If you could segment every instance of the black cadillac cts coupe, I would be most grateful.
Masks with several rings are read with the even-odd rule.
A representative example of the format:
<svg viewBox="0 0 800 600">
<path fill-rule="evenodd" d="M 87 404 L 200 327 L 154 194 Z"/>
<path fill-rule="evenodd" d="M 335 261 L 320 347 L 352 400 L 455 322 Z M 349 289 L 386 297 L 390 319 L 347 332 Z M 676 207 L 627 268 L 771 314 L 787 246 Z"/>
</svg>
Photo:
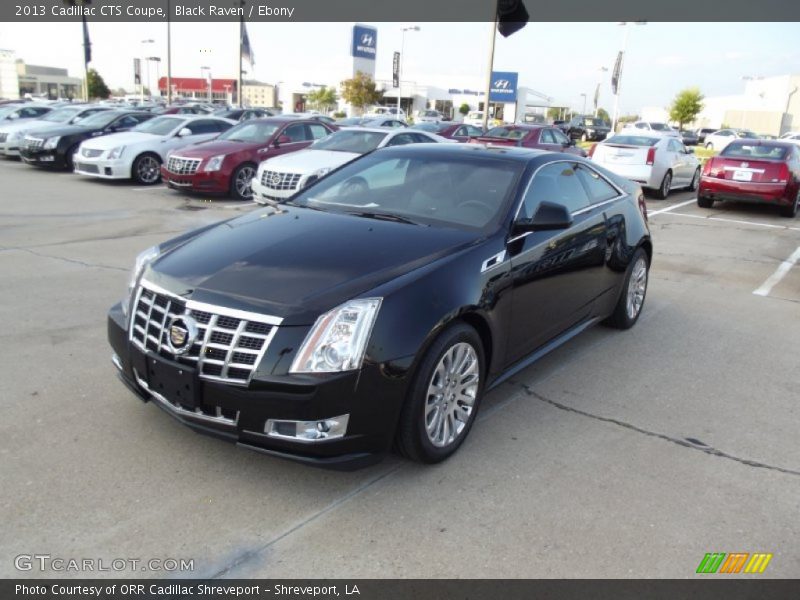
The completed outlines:
<svg viewBox="0 0 800 600">
<path fill-rule="evenodd" d="M 626 329 L 637 321 L 645 299 L 652 246 L 640 187 L 576 156 L 518 148 L 447 144 L 424 144 L 378 150 L 335 171 L 284 202 L 184 235 L 143 252 L 136 261 L 126 298 L 109 311 L 108 328 L 114 362 L 124 383 L 143 401 L 152 401 L 185 424 L 261 452 L 330 467 L 353 468 L 377 460 L 392 447 L 416 461 L 438 462 L 453 454 L 468 435 L 485 392 L 599 320 Z"/>
</svg>

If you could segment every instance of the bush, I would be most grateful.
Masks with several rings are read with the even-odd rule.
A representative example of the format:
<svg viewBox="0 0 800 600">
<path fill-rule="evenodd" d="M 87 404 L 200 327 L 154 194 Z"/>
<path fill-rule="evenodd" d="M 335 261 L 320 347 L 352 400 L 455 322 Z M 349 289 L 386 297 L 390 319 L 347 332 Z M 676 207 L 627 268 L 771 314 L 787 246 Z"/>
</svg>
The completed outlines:
<svg viewBox="0 0 800 600">
<path fill-rule="evenodd" d="M 333 118 L 339 119 L 344 118 L 347 116 L 346 112 L 342 111 L 338 111 L 334 113 L 333 114 Z"/>
</svg>

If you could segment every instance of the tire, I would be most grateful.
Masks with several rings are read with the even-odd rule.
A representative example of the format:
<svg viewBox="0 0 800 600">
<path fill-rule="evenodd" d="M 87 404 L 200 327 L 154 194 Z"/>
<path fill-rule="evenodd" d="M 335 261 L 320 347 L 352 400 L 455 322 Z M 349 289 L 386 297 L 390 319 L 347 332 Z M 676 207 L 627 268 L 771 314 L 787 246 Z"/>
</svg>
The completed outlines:
<svg viewBox="0 0 800 600">
<path fill-rule="evenodd" d="M 65 161 L 64 159 L 65 166 L 65 170 L 70 171 L 70 172 L 74 171 L 73 156 L 78 149 L 80 144 L 78 143 L 69 148 L 65 156 Z"/>
<path fill-rule="evenodd" d="M 581 142 L 585 142 L 584 143 L 588 141 L 588 137 L 586 133 L 585 132 L 581 134 L 580 138 Z"/>
<path fill-rule="evenodd" d="M 781 207 L 780 212 L 781 216 L 788 218 L 795 218 L 798 212 L 798 207 L 800 204 L 800 192 L 799 190 L 796 196 L 792 205 L 788 206 Z"/>
<path fill-rule="evenodd" d="M 666 199 L 669 195 L 672 179 L 672 173 L 669 169 L 665 174 L 663 178 L 659 188 L 655 192 L 655 197 L 659 199 Z"/>
<path fill-rule="evenodd" d="M 400 454 L 414 461 L 431 464 L 443 461 L 457 451 L 467 436 L 476 418 L 484 387 L 485 361 L 481 339 L 473 328 L 461 322 L 443 331 L 428 348 L 414 376 L 400 418 L 394 445 Z M 445 393 L 435 393 L 438 388 Z"/>
<path fill-rule="evenodd" d="M 135 182 L 142 185 L 153 185 L 159 182 L 161 178 L 160 170 L 161 160 L 157 154 L 148 152 L 140 155 L 134 160 L 132 167 L 132 177 Z"/>
<path fill-rule="evenodd" d="M 705 148 L 713 151 L 713 144 L 709 142 L 705 144 Z"/>
<path fill-rule="evenodd" d="M 612 314 L 602 323 L 618 329 L 629 329 L 636 323 L 641 313 L 645 301 L 649 276 L 649 266 L 647 254 L 644 249 L 640 247 L 635 252 L 628 267 L 620 296 Z"/>
<path fill-rule="evenodd" d="M 689 191 L 696 191 L 698 187 L 699 179 L 700 179 L 701 171 L 700 167 L 698 167 L 695 172 L 691 181 L 687 189 Z"/>
<path fill-rule="evenodd" d="M 713 208 L 714 200 L 710 198 L 701 196 L 698 195 L 697 199 L 697 203 L 698 207 L 703 208 Z"/>
<path fill-rule="evenodd" d="M 237 168 L 231 176 L 230 194 L 234 199 L 241 200 L 251 200 L 253 195 L 251 185 L 251 181 L 257 171 L 257 167 L 251 163 L 245 163 Z"/>
</svg>

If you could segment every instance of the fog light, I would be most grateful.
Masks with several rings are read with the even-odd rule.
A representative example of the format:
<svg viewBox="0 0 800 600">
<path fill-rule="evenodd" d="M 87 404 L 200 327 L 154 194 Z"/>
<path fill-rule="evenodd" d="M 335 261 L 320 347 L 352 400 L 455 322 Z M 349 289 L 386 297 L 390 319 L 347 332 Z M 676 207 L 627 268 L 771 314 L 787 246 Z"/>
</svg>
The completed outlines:
<svg viewBox="0 0 800 600">
<path fill-rule="evenodd" d="M 107 176 L 111 176 L 113 173 L 112 168 L 108 167 L 105 167 L 104 170 L 105 175 Z"/>
<path fill-rule="evenodd" d="M 265 432 L 268 436 L 302 442 L 315 442 L 333 439 L 342 438 L 346 433 L 349 418 L 349 414 L 316 421 L 267 420 L 265 427 Z"/>
</svg>

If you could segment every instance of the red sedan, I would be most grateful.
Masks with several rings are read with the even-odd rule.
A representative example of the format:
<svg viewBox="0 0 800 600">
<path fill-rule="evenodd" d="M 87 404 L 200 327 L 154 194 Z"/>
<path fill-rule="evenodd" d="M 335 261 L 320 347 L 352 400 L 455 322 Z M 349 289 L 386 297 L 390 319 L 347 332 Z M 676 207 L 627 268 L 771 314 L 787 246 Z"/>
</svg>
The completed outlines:
<svg viewBox="0 0 800 600">
<path fill-rule="evenodd" d="M 697 205 L 709 209 L 715 201 L 737 201 L 770 204 L 779 207 L 782 216 L 792 218 L 797 215 L 800 198 L 800 148 L 788 142 L 769 140 L 743 139 L 732 142 L 718 155 L 708 160 L 704 166 L 698 190 Z"/>
<path fill-rule="evenodd" d="M 462 123 L 444 122 L 423 122 L 410 127 L 413 129 L 417 129 L 432 133 L 448 139 L 452 139 L 462 143 L 467 142 L 470 138 L 479 136 L 483 134 L 483 130 L 477 126 Z"/>
<path fill-rule="evenodd" d="M 494 127 L 485 134 L 469 141 L 472 143 L 480 143 L 498 145 L 509 145 L 568 153 L 584 157 L 588 154 L 582 149 L 576 147 L 575 142 L 571 140 L 559 129 L 553 126 L 533 124 L 517 124 Z"/>
<path fill-rule="evenodd" d="M 308 119 L 301 120 L 282 117 L 271 117 L 246 121 L 228 130 L 212 140 L 179 149 L 167 155 L 167 161 L 161 168 L 162 177 L 166 185 L 174 189 L 199 192 L 228 194 L 237 199 L 249 199 L 252 195 L 251 182 L 260 162 L 279 155 L 297 151 L 307 147 L 313 142 L 330 134 L 336 129 L 320 121 Z"/>
</svg>

